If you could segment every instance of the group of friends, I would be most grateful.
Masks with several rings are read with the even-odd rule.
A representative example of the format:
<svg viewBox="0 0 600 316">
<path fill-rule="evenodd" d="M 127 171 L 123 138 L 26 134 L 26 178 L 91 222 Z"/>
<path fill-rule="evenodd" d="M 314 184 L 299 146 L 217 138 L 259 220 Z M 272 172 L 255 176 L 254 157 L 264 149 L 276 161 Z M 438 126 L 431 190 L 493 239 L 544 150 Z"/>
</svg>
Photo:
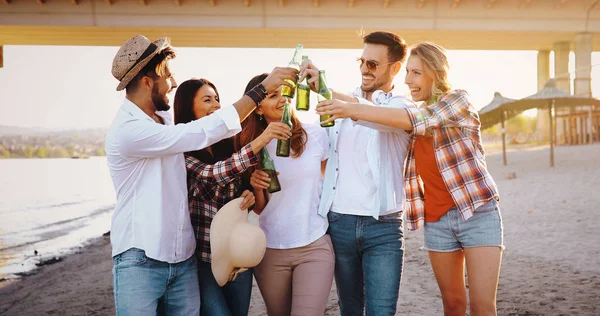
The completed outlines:
<svg viewBox="0 0 600 316">
<path fill-rule="evenodd" d="M 470 315 L 496 315 L 496 296 L 503 249 L 503 228 L 497 187 L 486 167 L 478 114 L 465 90 L 453 90 L 448 80 L 449 65 L 445 49 L 434 43 L 422 42 L 409 47 L 400 36 L 380 30 L 364 36 L 364 48 L 358 61 L 363 80 L 351 94 L 332 89 L 332 99 L 318 103 L 316 113 L 330 116 L 335 125 L 328 128 L 300 121 L 292 110 L 292 128 L 281 122 L 284 106 L 289 100 L 281 94 L 282 87 L 306 80 L 315 93 L 319 87 L 319 68 L 310 60 L 303 61 L 299 69 L 279 67 L 250 79 L 241 98 L 230 106 L 222 106 L 218 88 L 207 79 L 190 79 L 178 85 L 168 65 L 176 53 L 166 37 L 151 41 L 140 34 L 123 43 L 113 61 L 112 72 L 126 96 L 106 136 L 106 157 L 118 200 L 111 224 L 114 294 L 116 315 L 248 315 L 254 276 L 270 315 L 324 315 L 334 277 L 341 315 L 395 315 L 399 296 L 404 254 L 404 226 L 413 231 L 424 226 L 424 242 L 441 294 L 445 315 L 465 315 L 469 306 Z M 249 208 L 259 215 L 259 224 L 266 237 L 266 250 L 260 264 L 220 287 L 211 270 L 211 222 L 221 207 L 241 196 L 241 209 Z M 260 152 L 264 148 L 272 155 L 282 190 L 268 194 L 269 175 L 260 169 Z M 405 78 L 412 100 L 400 93 L 393 83 L 405 63 Z M 277 141 L 290 139 L 291 157 L 275 156 Z M 176 88 L 171 116 L 168 96 Z M 468 275 L 468 295 L 466 289 L 465 268 Z"/>
</svg>

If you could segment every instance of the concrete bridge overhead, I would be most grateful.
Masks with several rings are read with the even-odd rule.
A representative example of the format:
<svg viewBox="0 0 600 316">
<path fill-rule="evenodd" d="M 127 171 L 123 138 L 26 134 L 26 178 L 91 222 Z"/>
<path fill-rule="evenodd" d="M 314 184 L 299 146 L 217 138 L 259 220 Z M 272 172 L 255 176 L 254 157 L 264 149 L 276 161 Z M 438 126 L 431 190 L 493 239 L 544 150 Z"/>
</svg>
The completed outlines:
<svg viewBox="0 0 600 316">
<path fill-rule="evenodd" d="M 53 45 L 106 45 L 117 46 L 133 34 L 143 33 L 151 37 L 168 35 L 176 46 L 227 47 L 292 47 L 300 41 L 308 47 L 333 48 L 356 48 L 361 46 L 360 32 L 381 29 L 395 31 L 411 43 L 424 40 L 435 41 L 450 49 L 541 50 L 553 50 L 556 42 L 569 42 L 570 50 L 578 33 L 597 34 L 600 30 L 600 6 L 595 6 L 597 0 L 0 0 L 0 45 L 48 44 Z M 593 50 L 600 50 L 600 36 L 593 36 L 592 44 Z"/>
<path fill-rule="evenodd" d="M 541 89 L 550 76 L 550 52 L 554 51 L 554 69 L 558 88 L 566 92 L 591 97 L 591 52 L 600 50 L 600 0 L 0 0 L 0 68 L 2 64 L 2 45 L 67 45 L 118 46 L 135 34 L 143 34 L 151 38 L 169 36 L 174 46 L 195 47 L 292 47 L 299 42 L 310 48 L 358 48 L 362 46 L 361 33 L 376 30 L 389 30 L 401 35 L 409 44 L 425 40 L 434 41 L 449 49 L 478 50 L 538 50 L 538 85 Z M 569 53 L 575 51 L 576 76 L 572 92 L 568 72 Z M 575 128 L 582 130 L 585 123 L 557 122 L 559 131 Z M 543 129 L 549 123 L 543 119 L 548 115 L 541 115 L 538 124 Z"/>
</svg>

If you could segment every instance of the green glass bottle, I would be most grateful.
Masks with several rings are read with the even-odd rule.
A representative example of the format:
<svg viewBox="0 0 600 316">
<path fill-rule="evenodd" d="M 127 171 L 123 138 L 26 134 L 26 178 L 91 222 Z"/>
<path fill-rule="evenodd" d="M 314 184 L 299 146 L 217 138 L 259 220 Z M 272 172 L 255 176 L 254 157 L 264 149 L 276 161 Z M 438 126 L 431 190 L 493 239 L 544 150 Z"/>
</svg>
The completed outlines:
<svg viewBox="0 0 600 316">
<path fill-rule="evenodd" d="M 303 83 L 299 83 L 297 87 L 296 108 L 296 110 L 303 111 L 309 111 L 310 107 L 310 94 L 311 90 L 309 86 Z"/>
<path fill-rule="evenodd" d="M 309 57 L 307 55 L 303 55 L 302 58 L 302 62 L 309 60 Z M 308 86 L 308 80 L 310 80 L 311 76 L 310 74 L 307 74 L 306 79 L 306 83 Z"/>
<path fill-rule="evenodd" d="M 270 193 L 278 192 L 282 189 L 278 180 L 276 168 L 274 163 L 267 150 L 263 147 L 260 152 L 261 160 L 261 170 L 267 173 L 270 179 L 269 187 L 266 190 Z"/>
<path fill-rule="evenodd" d="M 282 140 L 278 139 L 277 142 L 276 155 L 282 157 L 289 157 L 291 148 L 291 137 L 286 140 Z M 289 102 L 286 102 L 284 106 L 281 122 L 288 125 L 292 130 L 293 126 L 291 119 L 291 110 Z"/>
<path fill-rule="evenodd" d="M 310 87 L 308 83 L 309 76 L 307 76 L 303 82 L 297 84 L 296 108 L 296 110 L 303 111 L 308 111 L 310 108 Z M 308 60 L 308 56 L 303 54 L 302 58 L 302 62 Z"/>
<path fill-rule="evenodd" d="M 291 68 L 294 68 L 298 70 L 300 69 L 302 55 L 303 45 L 301 44 L 297 44 L 294 55 L 292 59 L 288 64 L 287 66 Z M 293 98 L 295 94 L 296 86 L 296 82 L 292 81 L 293 80 L 286 79 L 285 81 L 291 84 L 293 86 L 291 87 L 284 85 L 282 88 L 282 95 L 285 97 L 289 98 Z"/>
<path fill-rule="evenodd" d="M 324 70 L 320 70 L 319 73 L 319 80 L 318 101 L 320 102 L 324 100 L 330 100 L 332 99 L 332 95 L 331 91 L 327 86 L 327 84 Z M 320 115 L 320 121 L 323 122 L 333 116 L 331 115 Z M 331 127 L 335 125 L 334 121 L 328 123 L 320 126 L 324 127 Z"/>
</svg>

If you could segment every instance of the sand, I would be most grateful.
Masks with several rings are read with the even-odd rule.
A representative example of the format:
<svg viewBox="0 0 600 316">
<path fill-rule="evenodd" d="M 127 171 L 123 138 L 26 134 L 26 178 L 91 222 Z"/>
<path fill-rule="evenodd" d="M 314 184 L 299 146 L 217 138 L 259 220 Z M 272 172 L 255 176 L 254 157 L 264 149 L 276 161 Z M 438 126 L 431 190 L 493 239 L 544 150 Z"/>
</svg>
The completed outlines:
<svg viewBox="0 0 600 316">
<path fill-rule="evenodd" d="M 558 147 L 556 151 L 556 167 L 550 169 L 548 148 L 523 149 L 508 153 L 509 166 L 503 166 L 500 153 L 488 154 L 488 166 L 501 191 L 501 208 L 504 220 L 506 249 L 504 253 L 498 295 L 498 315 L 600 315 L 600 145 L 584 146 Z M 33 275 L 24 277 L 16 282 L 0 284 L 0 315 L 114 315 L 109 237 L 101 237 L 76 253 L 55 264 L 43 266 Z M 442 315 L 442 305 L 438 288 L 431 269 L 426 251 L 421 250 L 423 236 L 421 231 L 406 233 L 406 251 L 404 272 L 398 304 L 398 315 Z M 264 304 L 255 284 L 249 315 L 266 315 Z M 339 315 L 334 286 L 325 315 Z M 515 171 L 516 179 L 505 179 L 504 174 Z"/>
</svg>

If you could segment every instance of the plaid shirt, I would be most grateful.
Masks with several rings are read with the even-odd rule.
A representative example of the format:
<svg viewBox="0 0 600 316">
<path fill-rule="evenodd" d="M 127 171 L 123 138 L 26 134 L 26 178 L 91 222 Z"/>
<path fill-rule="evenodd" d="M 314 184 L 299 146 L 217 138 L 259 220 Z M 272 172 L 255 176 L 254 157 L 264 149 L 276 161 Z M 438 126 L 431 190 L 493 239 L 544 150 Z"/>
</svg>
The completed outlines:
<svg viewBox="0 0 600 316">
<path fill-rule="evenodd" d="M 190 216 L 197 242 L 196 249 L 200 251 L 200 259 L 205 262 L 211 263 L 210 238 L 210 227 L 212 220 L 219 209 L 230 201 L 238 197 L 241 193 L 242 179 L 241 174 L 250 167 L 258 163 L 258 156 L 254 154 L 250 143 L 242 148 L 239 152 L 233 154 L 232 157 L 214 164 L 206 164 L 191 156 L 186 156 L 186 163 L 188 182 L 188 196 Z"/>
<path fill-rule="evenodd" d="M 447 187 L 463 219 L 469 219 L 478 207 L 499 196 L 496 184 L 487 170 L 480 134 L 480 123 L 478 114 L 468 99 L 467 91 L 455 90 L 446 95 L 438 102 L 431 105 L 414 108 L 407 108 L 413 127 L 413 131 L 405 171 L 405 185 L 407 197 L 407 221 L 409 230 L 416 230 L 423 223 L 425 215 L 423 191 L 421 179 L 417 173 L 416 168 L 414 149 L 417 135 L 433 135 L 434 150 L 438 168 Z"/>
</svg>

